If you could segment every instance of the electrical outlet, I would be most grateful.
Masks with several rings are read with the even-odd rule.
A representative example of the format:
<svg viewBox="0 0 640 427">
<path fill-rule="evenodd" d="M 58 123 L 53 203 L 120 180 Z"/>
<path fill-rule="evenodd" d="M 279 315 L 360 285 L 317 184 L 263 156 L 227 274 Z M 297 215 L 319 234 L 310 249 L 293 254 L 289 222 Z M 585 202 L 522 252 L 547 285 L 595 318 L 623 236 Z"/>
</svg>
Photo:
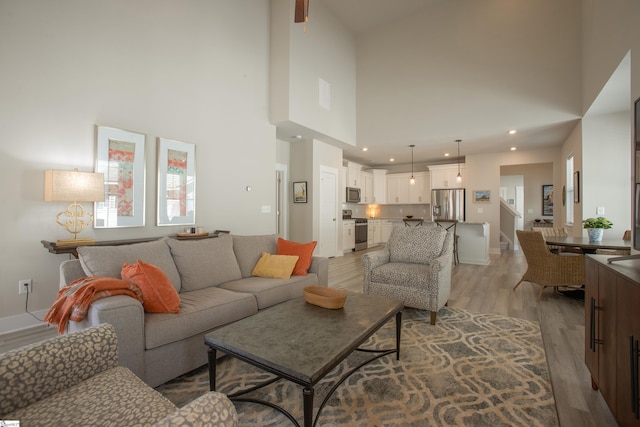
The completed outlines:
<svg viewBox="0 0 640 427">
<path fill-rule="evenodd" d="M 32 280 L 30 279 L 22 279 L 24 280 L 19 280 L 19 295 L 21 294 L 32 293 Z"/>
</svg>

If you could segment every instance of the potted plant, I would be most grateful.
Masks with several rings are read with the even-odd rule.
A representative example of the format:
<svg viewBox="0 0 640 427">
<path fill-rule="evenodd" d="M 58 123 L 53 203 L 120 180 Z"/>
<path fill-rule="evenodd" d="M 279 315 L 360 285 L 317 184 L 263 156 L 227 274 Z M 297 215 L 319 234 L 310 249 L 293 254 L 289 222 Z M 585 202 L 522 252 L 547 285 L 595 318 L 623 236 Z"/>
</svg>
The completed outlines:
<svg viewBox="0 0 640 427">
<path fill-rule="evenodd" d="M 583 225 L 583 228 L 587 229 L 588 234 L 590 242 L 597 242 L 602 240 L 603 234 L 604 229 L 609 229 L 613 227 L 613 223 L 607 219 L 603 217 L 598 217 L 596 218 L 588 218 L 582 221 Z"/>
</svg>

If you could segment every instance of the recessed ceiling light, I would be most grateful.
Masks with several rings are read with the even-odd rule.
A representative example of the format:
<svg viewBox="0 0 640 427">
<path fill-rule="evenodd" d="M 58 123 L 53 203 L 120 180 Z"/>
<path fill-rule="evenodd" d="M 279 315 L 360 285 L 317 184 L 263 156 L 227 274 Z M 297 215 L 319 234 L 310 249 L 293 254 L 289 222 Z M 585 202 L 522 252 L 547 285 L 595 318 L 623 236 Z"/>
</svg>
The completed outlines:
<svg viewBox="0 0 640 427">
<path fill-rule="evenodd" d="M 364 152 L 368 151 L 368 148 L 367 147 L 363 147 L 362 150 Z"/>
<path fill-rule="evenodd" d="M 512 151 L 516 151 L 517 148 L 515 147 L 511 147 L 510 150 Z"/>
<path fill-rule="evenodd" d="M 396 160 L 394 158 L 390 158 L 389 160 L 390 162 L 394 162 Z"/>
<path fill-rule="evenodd" d="M 518 132 L 516 131 L 518 130 L 513 129 L 511 130 L 510 131 L 509 129 L 508 134 L 512 135 Z"/>
<path fill-rule="evenodd" d="M 444 153 L 445 158 L 446 157 L 449 157 L 450 155 L 450 153 Z"/>
<path fill-rule="evenodd" d="M 295 135 L 291 138 L 296 139 L 302 139 L 302 135 Z"/>
</svg>

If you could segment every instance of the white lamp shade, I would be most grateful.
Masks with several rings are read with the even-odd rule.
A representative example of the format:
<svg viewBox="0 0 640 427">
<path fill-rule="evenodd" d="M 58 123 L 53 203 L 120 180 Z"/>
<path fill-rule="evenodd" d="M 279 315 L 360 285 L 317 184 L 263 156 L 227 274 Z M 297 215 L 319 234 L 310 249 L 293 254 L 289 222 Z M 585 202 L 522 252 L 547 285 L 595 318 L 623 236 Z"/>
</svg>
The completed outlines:
<svg viewBox="0 0 640 427">
<path fill-rule="evenodd" d="M 104 175 L 101 173 L 79 172 L 77 169 L 73 171 L 49 170 L 45 171 L 44 188 L 44 201 L 63 201 L 76 202 L 80 201 L 91 202 L 105 201 Z"/>
</svg>

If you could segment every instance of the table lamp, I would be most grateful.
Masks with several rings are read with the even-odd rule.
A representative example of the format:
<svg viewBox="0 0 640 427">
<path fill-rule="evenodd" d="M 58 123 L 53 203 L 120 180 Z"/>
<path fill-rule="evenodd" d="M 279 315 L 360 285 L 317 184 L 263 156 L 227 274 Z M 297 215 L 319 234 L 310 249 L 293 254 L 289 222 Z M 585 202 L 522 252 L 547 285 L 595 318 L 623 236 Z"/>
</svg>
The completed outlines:
<svg viewBox="0 0 640 427">
<path fill-rule="evenodd" d="M 104 175 L 101 173 L 79 172 L 77 168 L 72 171 L 50 170 L 45 171 L 44 188 L 44 201 L 62 201 L 71 202 L 65 211 L 58 213 L 55 221 L 73 235 L 73 239 L 65 239 L 56 241 L 58 245 L 83 245 L 94 244 L 96 240 L 89 238 L 78 238 L 77 235 L 93 222 L 93 214 L 87 211 L 77 201 L 92 202 L 105 201 Z"/>
</svg>

